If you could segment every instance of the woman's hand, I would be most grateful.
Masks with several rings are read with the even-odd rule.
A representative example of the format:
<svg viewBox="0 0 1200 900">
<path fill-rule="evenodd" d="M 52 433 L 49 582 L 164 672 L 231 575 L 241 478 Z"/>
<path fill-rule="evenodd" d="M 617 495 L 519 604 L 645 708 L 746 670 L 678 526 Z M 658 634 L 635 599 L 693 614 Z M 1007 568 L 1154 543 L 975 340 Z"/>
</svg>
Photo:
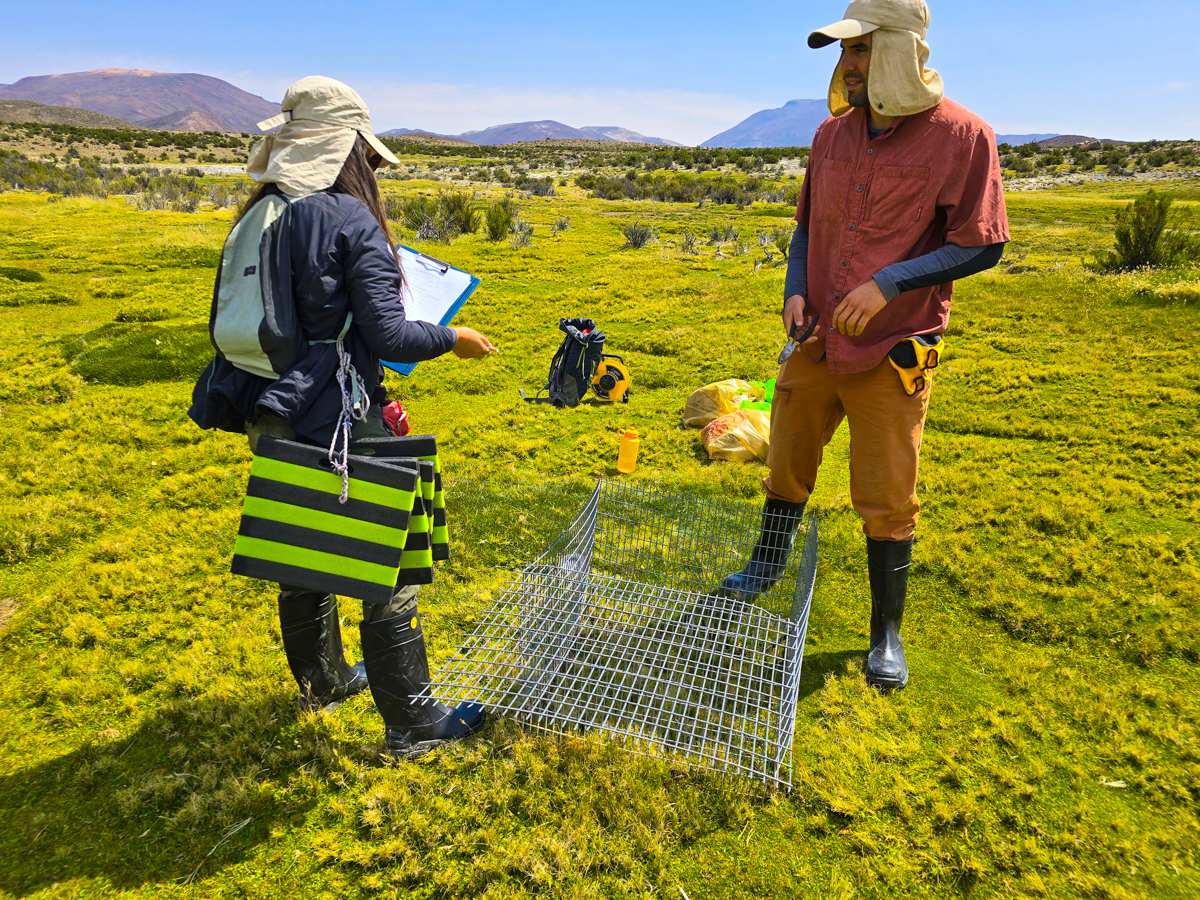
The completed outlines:
<svg viewBox="0 0 1200 900">
<path fill-rule="evenodd" d="M 464 327 L 455 327 L 451 330 L 456 332 L 456 342 L 453 348 L 454 355 L 462 359 L 479 359 L 498 351 L 486 337 L 473 329 Z"/>
</svg>

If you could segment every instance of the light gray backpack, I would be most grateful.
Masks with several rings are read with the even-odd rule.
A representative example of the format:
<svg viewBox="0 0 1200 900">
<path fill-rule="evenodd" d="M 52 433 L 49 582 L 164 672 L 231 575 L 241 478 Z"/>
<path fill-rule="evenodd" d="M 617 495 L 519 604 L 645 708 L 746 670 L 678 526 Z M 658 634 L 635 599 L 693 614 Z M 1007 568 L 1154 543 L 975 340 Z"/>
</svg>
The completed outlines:
<svg viewBox="0 0 1200 900">
<path fill-rule="evenodd" d="M 214 290 L 210 322 L 210 337 L 217 352 L 235 367 L 261 377 L 276 380 L 291 368 L 305 348 L 297 320 L 292 292 L 290 244 L 291 202 L 273 185 L 271 190 L 251 208 L 232 230 L 225 242 Z"/>
</svg>

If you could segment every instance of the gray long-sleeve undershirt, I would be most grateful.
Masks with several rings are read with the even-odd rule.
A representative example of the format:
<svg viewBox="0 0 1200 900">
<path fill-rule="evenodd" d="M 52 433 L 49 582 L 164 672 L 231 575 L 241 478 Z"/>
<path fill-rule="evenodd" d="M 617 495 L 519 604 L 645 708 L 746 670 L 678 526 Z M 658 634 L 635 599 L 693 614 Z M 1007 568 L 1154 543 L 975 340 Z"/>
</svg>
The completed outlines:
<svg viewBox="0 0 1200 900">
<path fill-rule="evenodd" d="M 934 286 L 974 275 L 994 267 L 1003 255 L 1005 243 L 997 243 L 989 246 L 968 248 L 949 244 L 924 256 L 890 265 L 873 277 L 888 302 L 903 292 Z M 807 297 L 807 270 L 809 243 L 809 234 L 803 226 L 797 225 L 789 249 L 787 273 L 785 279 L 785 299 L 797 294 Z"/>
</svg>

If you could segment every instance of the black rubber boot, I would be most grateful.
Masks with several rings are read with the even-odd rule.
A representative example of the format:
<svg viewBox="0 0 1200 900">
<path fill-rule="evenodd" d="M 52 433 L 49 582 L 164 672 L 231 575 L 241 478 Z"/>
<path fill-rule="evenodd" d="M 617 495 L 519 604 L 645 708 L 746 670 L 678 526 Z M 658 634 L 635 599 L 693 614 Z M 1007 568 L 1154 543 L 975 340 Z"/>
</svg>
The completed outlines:
<svg viewBox="0 0 1200 900">
<path fill-rule="evenodd" d="M 463 703 L 451 708 L 433 701 L 417 702 L 413 699 L 429 687 L 429 670 L 422 627 L 414 607 L 413 614 L 362 623 L 361 628 L 363 651 L 372 694 L 386 728 L 386 749 L 389 754 L 402 758 L 415 758 L 448 741 L 467 736 L 477 731 L 484 723 L 484 709 L 477 704 Z"/>
<path fill-rule="evenodd" d="M 797 529 L 803 515 L 806 503 L 794 503 L 768 498 L 764 507 L 760 537 L 752 551 L 749 562 L 740 572 L 727 576 L 721 586 L 724 591 L 750 599 L 758 596 L 770 589 L 784 574 Z"/>
<path fill-rule="evenodd" d="M 344 659 L 337 599 L 334 595 L 314 592 L 284 590 L 280 596 L 278 607 L 284 649 L 292 672 L 300 688 L 302 705 L 309 708 L 321 707 L 345 699 L 366 689 L 367 681 L 364 664 L 348 665 Z"/>
<path fill-rule="evenodd" d="M 912 540 L 899 542 L 879 541 L 867 538 L 869 580 L 872 594 L 871 640 L 870 649 L 865 668 L 867 683 L 885 691 L 900 690 L 908 684 L 909 675 L 901 634 L 909 570 L 912 556 Z"/>
</svg>

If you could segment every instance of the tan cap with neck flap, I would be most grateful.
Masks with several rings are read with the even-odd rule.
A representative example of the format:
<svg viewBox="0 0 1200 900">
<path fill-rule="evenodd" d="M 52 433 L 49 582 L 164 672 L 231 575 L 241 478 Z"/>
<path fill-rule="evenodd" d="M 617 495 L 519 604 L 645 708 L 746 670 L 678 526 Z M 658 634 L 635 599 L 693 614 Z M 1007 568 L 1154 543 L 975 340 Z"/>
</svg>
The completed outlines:
<svg viewBox="0 0 1200 900">
<path fill-rule="evenodd" d="M 930 20 L 930 12 L 926 0 L 852 0 L 841 21 L 812 32 L 807 40 L 810 48 L 818 49 L 836 42 L 873 34 L 870 69 L 868 77 L 868 95 L 873 110 L 882 115 L 893 117 L 912 115 L 937 106 L 944 96 L 944 85 L 938 72 L 925 67 L 931 50 L 925 40 Z M 851 109 L 841 74 L 835 71 L 829 90 L 829 110 L 838 117 Z"/>
</svg>

